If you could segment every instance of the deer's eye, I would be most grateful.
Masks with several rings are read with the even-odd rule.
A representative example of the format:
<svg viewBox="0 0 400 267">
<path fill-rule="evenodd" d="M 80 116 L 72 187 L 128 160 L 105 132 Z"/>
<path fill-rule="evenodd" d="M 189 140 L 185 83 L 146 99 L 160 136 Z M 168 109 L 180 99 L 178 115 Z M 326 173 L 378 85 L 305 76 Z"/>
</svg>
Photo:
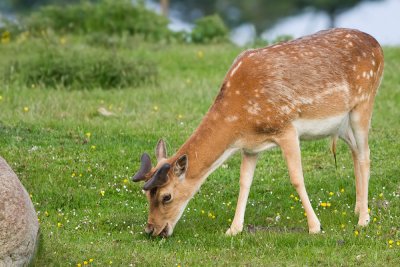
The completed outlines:
<svg viewBox="0 0 400 267">
<path fill-rule="evenodd" d="M 164 204 L 170 202 L 171 200 L 171 194 L 167 194 L 162 197 L 162 201 Z"/>
</svg>

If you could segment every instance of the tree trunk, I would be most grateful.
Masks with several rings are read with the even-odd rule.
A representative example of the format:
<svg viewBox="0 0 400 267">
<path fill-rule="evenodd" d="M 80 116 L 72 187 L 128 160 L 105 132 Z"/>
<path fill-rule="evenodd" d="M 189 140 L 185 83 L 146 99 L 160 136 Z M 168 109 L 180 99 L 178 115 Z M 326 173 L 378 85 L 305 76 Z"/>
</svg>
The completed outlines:
<svg viewBox="0 0 400 267">
<path fill-rule="evenodd" d="M 168 17 L 169 9 L 169 0 L 162 0 L 160 1 L 161 3 L 161 9 L 163 16 Z"/>
<path fill-rule="evenodd" d="M 336 12 L 334 11 L 328 11 L 329 23 L 329 28 L 334 28 L 336 25 Z"/>
</svg>

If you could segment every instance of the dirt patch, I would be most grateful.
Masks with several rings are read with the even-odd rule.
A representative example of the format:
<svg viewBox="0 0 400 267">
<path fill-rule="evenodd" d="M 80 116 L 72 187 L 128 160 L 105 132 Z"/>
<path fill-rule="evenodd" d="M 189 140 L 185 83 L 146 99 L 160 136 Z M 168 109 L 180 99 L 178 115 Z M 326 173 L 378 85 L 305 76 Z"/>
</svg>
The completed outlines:
<svg viewBox="0 0 400 267">
<path fill-rule="evenodd" d="M 251 233 L 262 232 L 281 233 L 303 233 L 307 232 L 304 228 L 296 227 L 289 228 L 285 227 L 273 226 L 258 226 L 249 224 L 246 227 L 247 232 Z"/>
</svg>

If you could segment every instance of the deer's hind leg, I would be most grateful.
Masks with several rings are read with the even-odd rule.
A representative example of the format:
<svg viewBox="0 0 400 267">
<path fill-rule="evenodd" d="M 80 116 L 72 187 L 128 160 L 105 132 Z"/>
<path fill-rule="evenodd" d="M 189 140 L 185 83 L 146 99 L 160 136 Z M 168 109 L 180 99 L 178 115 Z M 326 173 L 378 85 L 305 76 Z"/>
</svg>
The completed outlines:
<svg viewBox="0 0 400 267">
<path fill-rule="evenodd" d="M 353 131 L 350 125 L 349 121 L 347 121 L 345 126 L 340 133 L 339 136 L 348 146 L 350 148 L 353 161 L 354 171 L 355 180 L 356 194 L 356 201 L 354 210 L 355 214 L 359 214 L 360 210 L 360 205 L 361 199 L 360 201 L 361 192 L 360 194 L 362 177 L 360 167 L 357 143 L 355 139 Z"/>
<path fill-rule="evenodd" d="M 370 219 L 368 208 L 368 188 L 370 173 L 370 151 L 368 141 L 369 130 L 371 122 L 373 101 L 359 103 L 350 113 L 349 121 L 354 140 L 352 140 L 353 145 L 351 147 L 354 164 L 354 168 L 356 177 L 356 190 L 357 194 L 355 211 L 359 213 L 359 218 L 358 225 L 364 226 L 368 224 Z"/>
</svg>

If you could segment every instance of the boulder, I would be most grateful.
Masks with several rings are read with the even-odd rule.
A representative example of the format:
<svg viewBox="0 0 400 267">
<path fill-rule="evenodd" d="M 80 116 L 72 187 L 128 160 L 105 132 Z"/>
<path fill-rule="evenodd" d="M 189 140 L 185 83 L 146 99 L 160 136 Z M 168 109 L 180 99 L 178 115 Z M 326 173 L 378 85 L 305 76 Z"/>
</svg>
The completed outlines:
<svg viewBox="0 0 400 267">
<path fill-rule="evenodd" d="M 39 228 L 38 219 L 32 202 L 27 192 L 16 175 L 4 159 L 0 156 L 0 267 L 19 266 L 28 266 L 34 256 L 37 244 Z"/>
</svg>

